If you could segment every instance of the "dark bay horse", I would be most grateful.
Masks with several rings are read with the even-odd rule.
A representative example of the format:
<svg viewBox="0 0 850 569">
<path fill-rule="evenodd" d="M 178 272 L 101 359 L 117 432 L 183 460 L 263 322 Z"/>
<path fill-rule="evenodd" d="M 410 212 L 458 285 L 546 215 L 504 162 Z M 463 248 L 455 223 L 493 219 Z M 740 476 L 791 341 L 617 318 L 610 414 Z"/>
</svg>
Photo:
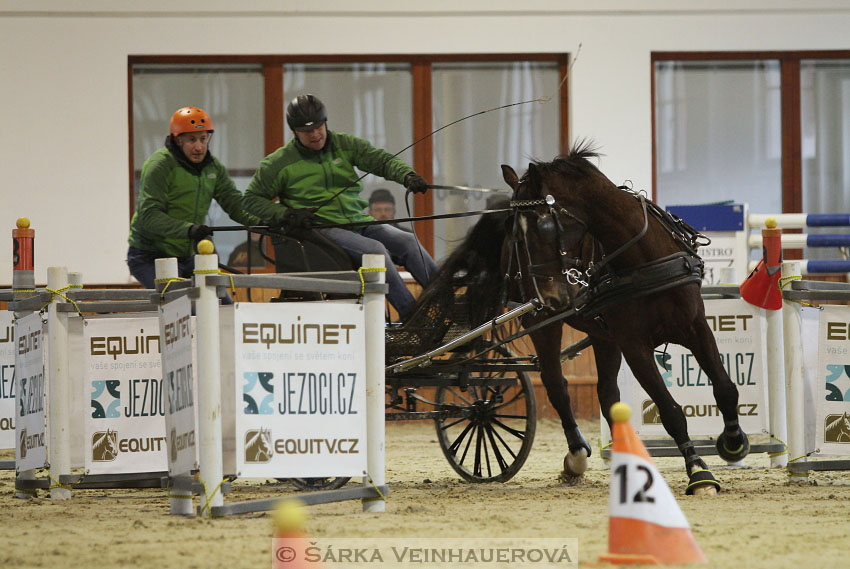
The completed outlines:
<svg viewBox="0 0 850 569">
<path fill-rule="evenodd" d="M 582 435 L 573 416 L 560 358 L 563 322 L 587 334 L 594 350 L 598 379 L 597 390 L 602 412 L 610 426 L 610 406 L 620 399 L 616 378 L 623 356 L 640 384 L 657 406 L 663 425 L 683 454 L 689 480 L 686 493 L 715 493 L 719 485 L 689 439 L 685 415 L 668 391 L 653 358 L 655 348 L 666 343 L 680 344 L 690 350 L 712 381 L 714 395 L 725 425 L 717 443 L 719 454 L 728 461 L 739 461 L 750 451 L 746 435 L 739 427 L 737 410 L 738 392 L 723 366 L 711 329 L 706 322 L 700 287 L 703 263 L 695 252 L 700 235 L 636 193 L 617 187 L 587 159 L 598 156 L 585 142 L 551 162 L 532 162 L 521 179 L 509 166 L 502 166 L 505 181 L 514 189 L 512 216 L 497 221 L 486 215 L 457 252 L 460 257 L 476 249 L 502 242 L 501 267 L 490 266 L 486 272 L 495 276 L 479 300 L 479 305 L 498 305 L 497 298 L 524 301 L 537 297 L 543 304 L 542 310 L 524 316 L 523 325 L 531 334 L 547 395 L 560 417 L 569 448 L 564 463 L 566 476 L 581 476 L 592 449 Z M 565 316 L 537 329 L 533 328 L 561 311 Z M 496 255 L 490 255 L 490 264 L 495 264 Z"/>
</svg>

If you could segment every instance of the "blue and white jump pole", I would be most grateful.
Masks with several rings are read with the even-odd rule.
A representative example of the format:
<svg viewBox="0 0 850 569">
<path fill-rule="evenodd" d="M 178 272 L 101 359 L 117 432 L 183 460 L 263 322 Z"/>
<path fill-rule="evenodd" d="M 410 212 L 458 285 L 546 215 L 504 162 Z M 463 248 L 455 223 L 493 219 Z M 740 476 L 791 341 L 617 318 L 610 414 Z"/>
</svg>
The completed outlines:
<svg viewBox="0 0 850 569">
<path fill-rule="evenodd" d="M 850 227 L 850 214 L 808 214 L 802 213 L 780 214 L 750 214 L 747 204 L 712 204 L 714 205 L 672 206 L 666 208 L 712 239 L 712 245 L 700 248 L 700 254 L 706 263 L 706 284 L 728 284 L 729 280 L 722 280 L 721 275 L 728 274 L 728 268 L 733 269 L 735 283 L 740 282 L 755 266 L 761 255 L 762 239 L 758 230 L 762 228 L 768 218 L 774 218 L 781 229 L 799 229 L 815 227 Z M 782 237 L 782 249 L 821 248 L 850 248 L 850 234 L 826 234 L 784 233 Z M 850 273 L 850 259 L 837 258 L 824 260 L 800 260 L 802 274 L 825 274 Z"/>
</svg>

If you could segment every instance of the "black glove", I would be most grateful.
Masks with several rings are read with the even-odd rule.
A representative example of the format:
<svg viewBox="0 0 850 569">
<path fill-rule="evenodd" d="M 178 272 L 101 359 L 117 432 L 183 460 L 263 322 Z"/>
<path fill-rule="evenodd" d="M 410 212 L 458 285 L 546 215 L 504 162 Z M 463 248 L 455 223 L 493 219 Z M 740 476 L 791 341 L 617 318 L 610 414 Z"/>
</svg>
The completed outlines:
<svg viewBox="0 0 850 569">
<path fill-rule="evenodd" d="M 308 208 L 296 208 L 288 207 L 284 215 L 282 227 L 288 230 L 307 229 L 311 226 L 315 217 L 315 210 Z"/>
<path fill-rule="evenodd" d="M 201 225 L 193 225 L 189 228 L 188 233 L 189 238 L 195 241 L 199 241 L 213 234 L 213 230 L 207 225 L 199 224 Z"/>
<path fill-rule="evenodd" d="M 424 178 L 415 172 L 409 172 L 404 179 L 404 187 L 414 193 L 425 193 L 428 189 L 428 183 Z"/>
</svg>

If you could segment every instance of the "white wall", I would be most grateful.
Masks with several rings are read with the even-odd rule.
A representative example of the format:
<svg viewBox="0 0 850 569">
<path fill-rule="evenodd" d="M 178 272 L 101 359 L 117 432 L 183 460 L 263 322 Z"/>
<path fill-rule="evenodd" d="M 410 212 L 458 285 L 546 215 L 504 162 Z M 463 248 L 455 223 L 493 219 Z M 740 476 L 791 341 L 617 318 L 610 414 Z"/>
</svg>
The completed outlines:
<svg viewBox="0 0 850 569">
<path fill-rule="evenodd" d="M 674 1 L 610 1 L 498 0 L 407 2 L 384 0 L 290 2 L 267 0 L 185 2 L 161 1 L 118 3 L 107 0 L 89 0 L 84 7 L 68 8 L 64 1 L 0 1 L 0 199 L 0 232 L 11 231 L 17 217 L 29 216 L 36 231 L 36 281 L 45 282 L 47 266 L 60 265 L 82 272 L 86 283 L 130 282 L 124 261 L 129 218 L 128 160 L 127 56 L 146 54 L 264 54 L 575 52 L 582 45 L 571 79 L 571 136 L 592 136 L 605 152 L 600 166 L 614 182 L 629 178 L 637 188 L 651 188 L 650 53 L 654 51 L 850 49 L 850 2 L 835 0 Z M 0 283 L 11 283 L 11 246 L 0 247 Z"/>
</svg>

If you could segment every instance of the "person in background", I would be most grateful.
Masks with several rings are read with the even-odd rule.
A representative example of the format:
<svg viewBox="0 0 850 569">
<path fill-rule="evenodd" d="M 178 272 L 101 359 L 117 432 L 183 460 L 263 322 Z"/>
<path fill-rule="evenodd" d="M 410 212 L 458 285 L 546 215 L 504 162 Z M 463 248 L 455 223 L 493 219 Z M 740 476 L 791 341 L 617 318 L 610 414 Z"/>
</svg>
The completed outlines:
<svg viewBox="0 0 850 569">
<path fill-rule="evenodd" d="M 155 258 L 176 257 L 178 261 L 178 273 L 181 278 L 189 278 L 193 275 L 195 247 L 197 242 L 212 235 L 212 229 L 204 224 L 213 198 L 235 222 L 247 225 L 259 225 L 259 219 L 244 212 L 242 205 L 242 197 L 223 164 L 209 152 L 209 145 L 214 129 L 213 121 L 204 110 L 194 107 L 184 107 L 173 113 L 164 147 L 151 154 L 142 167 L 136 210 L 131 220 L 127 261 L 130 272 L 145 288 L 154 288 L 155 272 Z"/>
<path fill-rule="evenodd" d="M 375 148 L 366 140 L 345 133 L 328 130 L 326 106 L 315 95 L 301 95 L 290 101 L 286 111 L 287 124 L 294 133 L 294 138 L 262 160 L 245 192 L 243 200 L 245 209 L 268 223 L 288 231 L 313 225 L 354 223 L 373 220 L 363 212 L 369 202 L 360 196 L 362 186 L 355 168 L 401 184 L 411 192 L 426 192 L 428 183 L 406 163 L 383 150 Z M 383 224 L 357 227 L 316 229 L 346 252 L 358 267 L 363 254 L 384 254 L 386 265 L 387 299 L 395 308 L 403 322 L 410 314 L 416 301 L 396 269 L 396 264 L 404 266 L 419 284 L 425 286 L 437 272 L 436 263 L 413 235 L 392 226 Z"/>
<path fill-rule="evenodd" d="M 369 201 L 368 214 L 376 220 L 390 220 L 395 219 L 396 215 L 395 199 L 391 192 L 384 188 L 377 188 L 370 194 Z M 393 222 L 392 226 L 407 232 L 411 232 L 409 228 Z"/>
</svg>

